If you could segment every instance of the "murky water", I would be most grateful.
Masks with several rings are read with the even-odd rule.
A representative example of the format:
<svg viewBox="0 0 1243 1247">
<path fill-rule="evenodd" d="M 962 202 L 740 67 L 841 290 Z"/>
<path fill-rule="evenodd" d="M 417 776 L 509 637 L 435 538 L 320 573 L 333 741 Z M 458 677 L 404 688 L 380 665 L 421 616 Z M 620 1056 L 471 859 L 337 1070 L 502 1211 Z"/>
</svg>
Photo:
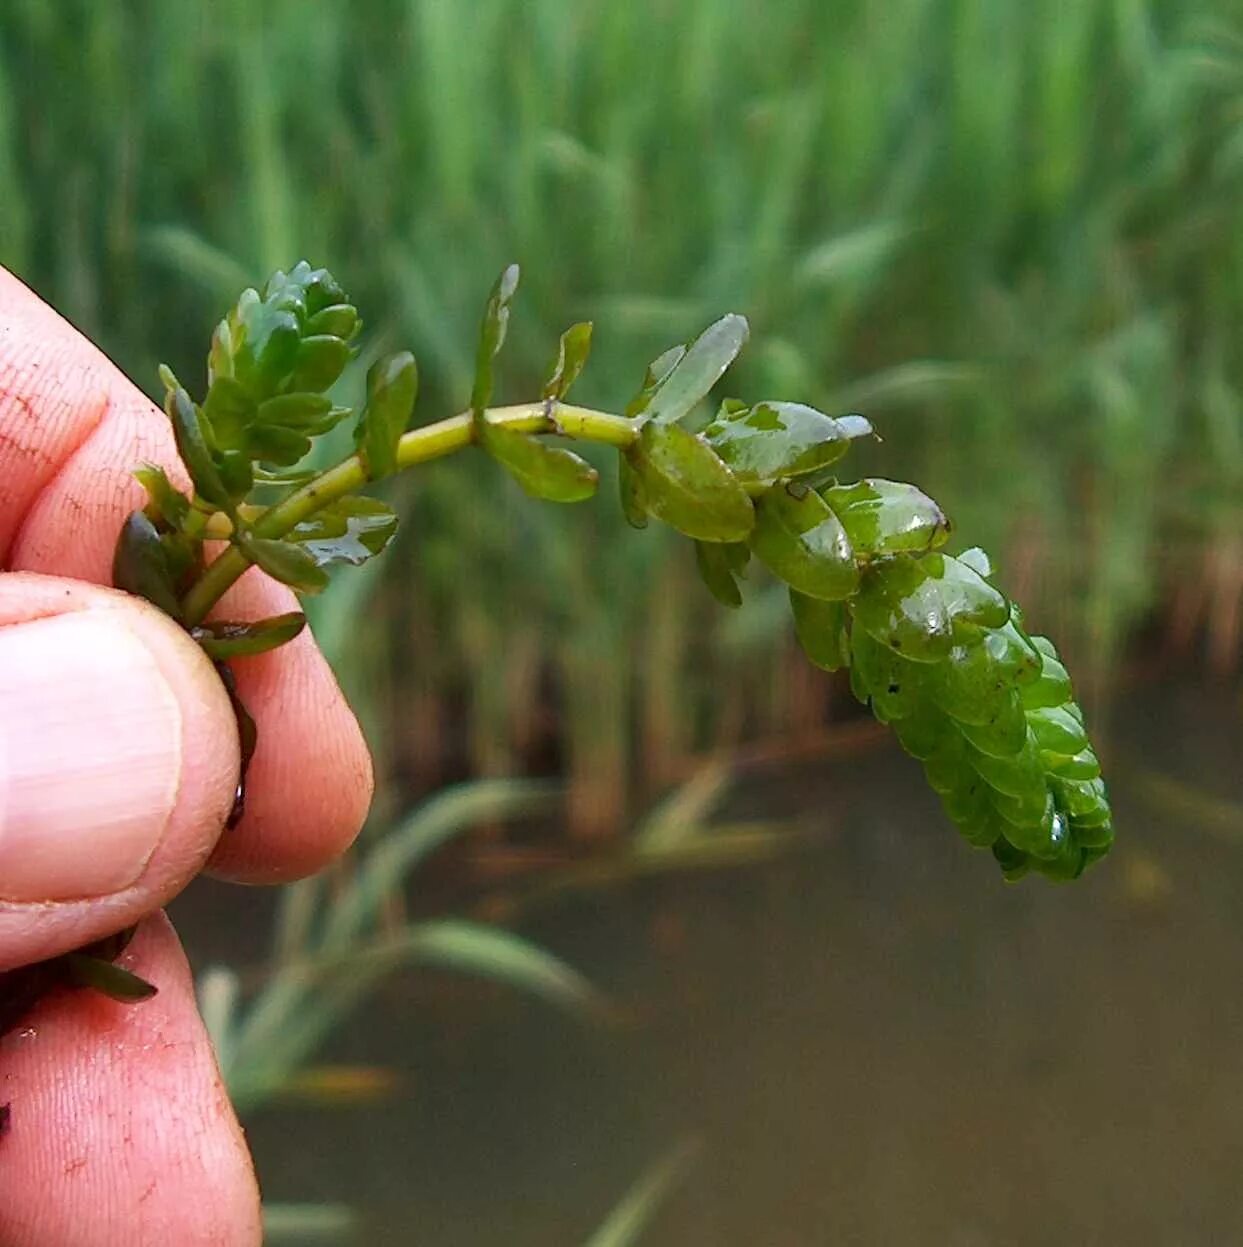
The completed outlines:
<svg viewBox="0 0 1243 1247">
<path fill-rule="evenodd" d="M 450 1247 L 580 1245 L 636 1176 L 680 1137 L 702 1141 L 696 1166 L 643 1242 L 651 1247 L 814 1247 L 843 1243 L 906 1245 L 1217 1244 L 1243 1241 L 1243 819 L 1142 783 L 1133 769 L 1145 757 L 1195 793 L 1243 803 L 1243 716 L 1235 693 L 1187 686 L 1136 690 L 1114 712 L 1113 750 L 1119 850 L 1078 887 L 1003 886 L 988 860 L 965 849 L 942 819 L 915 766 L 893 750 L 767 780 L 739 794 L 741 813 L 814 814 L 825 830 L 814 848 L 759 870 L 655 881 L 565 903 L 525 930 L 567 957 L 634 1011 L 635 1026 L 597 1031 L 504 992 L 416 979 L 396 983 L 333 1044 L 331 1059 L 382 1063 L 402 1072 L 402 1087 L 378 1106 L 266 1111 L 248 1124 L 270 1198 L 349 1202 L 364 1219 L 356 1241 Z M 182 905 L 192 953 L 226 952 L 199 892 Z M 256 894 L 210 889 L 210 898 L 256 913 Z"/>
</svg>

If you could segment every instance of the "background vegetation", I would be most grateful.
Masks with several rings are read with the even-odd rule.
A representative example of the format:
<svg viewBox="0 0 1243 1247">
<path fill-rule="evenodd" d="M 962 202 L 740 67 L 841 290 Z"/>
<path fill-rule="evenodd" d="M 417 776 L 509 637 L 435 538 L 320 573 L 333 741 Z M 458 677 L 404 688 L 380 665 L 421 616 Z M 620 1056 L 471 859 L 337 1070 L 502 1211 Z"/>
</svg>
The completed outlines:
<svg viewBox="0 0 1243 1247">
<path fill-rule="evenodd" d="M 158 358 L 194 376 L 212 320 L 240 285 L 305 254 L 340 274 L 384 342 L 412 345 L 421 360 L 425 418 L 464 405 L 480 299 L 502 263 L 517 258 L 527 274 L 505 364 L 507 394 L 530 395 L 562 326 L 581 316 L 597 321 L 597 353 L 581 397 L 605 406 L 626 401 L 650 356 L 730 308 L 752 317 L 754 342 L 740 375 L 747 391 L 866 411 L 887 439 L 869 463 L 918 480 L 946 505 L 966 536 L 998 552 L 1006 583 L 1103 692 L 1136 625 L 1163 618 L 1184 645 L 1206 630 L 1215 663 L 1234 664 L 1243 560 L 1237 498 L 1243 478 L 1240 219 L 1243 185 L 1243 49 L 1236 0 L 790 0 L 629 0 L 624 4 L 529 0 L 212 1 L 8 0 L 0 59 L 0 256 L 152 390 Z M 788 735 L 822 722 L 835 694 L 792 654 L 764 587 L 701 648 L 689 645 L 684 621 L 713 608 L 683 559 L 655 533 L 624 533 L 611 497 L 568 514 L 526 502 L 483 463 L 438 467 L 401 488 L 409 538 L 386 565 L 354 685 L 401 790 L 461 775 L 563 770 L 573 780 L 572 822 L 581 833 L 613 829 L 625 807 L 684 774 L 694 754 L 712 745 Z"/>
<path fill-rule="evenodd" d="M 1007 890 L 952 837 L 912 768 L 857 744 L 849 693 L 809 668 L 786 635 L 780 593 L 757 578 L 741 613 L 719 611 L 672 540 L 625 529 L 611 491 L 572 511 L 529 502 L 489 465 L 463 456 L 393 484 L 405 534 L 374 570 L 342 577 L 316 607 L 316 630 L 364 717 L 385 781 L 368 841 L 336 875 L 270 895 L 198 882 L 177 917 L 204 974 L 201 996 L 240 1104 L 271 1196 L 322 1205 L 282 1210 L 295 1241 L 375 1212 L 364 1241 L 478 1244 L 621 1243 L 699 1153 L 664 1240 L 680 1247 L 821 1242 L 1226 1241 L 1239 1222 L 1242 1012 L 1230 992 L 1242 953 L 1237 687 L 1194 674 L 1122 688 L 1130 659 L 1152 674 L 1168 652 L 1232 673 L 1240 650 L 1243 538 L 1243 0 L 86 0 L 5 0 L 0 7 L 0 257 L 154 393 L 158 360 L 197 378 L 211 325 L 240 287 L 303 255 L 333 268 L 371 319 L 370 350 L 411 346 L 422 366 L 421 419 L 465 405 L 481 301 L 504 262 L 525 269 L 499 390 L 513 401 L 533 394 L 562 328 L 580 317 L 596 321 L 594 358 L 575 395 L 605 408 L 625 403 L 653 355 L 729 309 L 752 318 L 739 391 L 867 412 L 886 439 L 846 466 L 916 480 L 948 508 L 965 541 L 996 553 L 1004 585 L 1067 653 L 1097 732 L 1106 732 L 1121 840 L 1109 867 L 1071 890 Z M 791 753 L 794 742 L 839 750 L 834 761 L 724 797 L 733 763 Z M 569 777 L 571 829 L 610 844 L 551 845 L 545 787 L 500 777 Z M 471 975 L 521 989 L 491 997 Z"/>
</svg>

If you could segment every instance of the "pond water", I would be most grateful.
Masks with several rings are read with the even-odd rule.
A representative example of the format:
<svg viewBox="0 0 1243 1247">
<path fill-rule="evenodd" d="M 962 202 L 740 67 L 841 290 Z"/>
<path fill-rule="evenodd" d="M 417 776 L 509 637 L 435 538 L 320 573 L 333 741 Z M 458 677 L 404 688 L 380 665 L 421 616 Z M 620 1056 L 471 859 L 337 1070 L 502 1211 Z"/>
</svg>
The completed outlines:
<svg viewBox="0 0 1243 1247">
<path fill-rule="evenodd" d="M 631 1011 L 632 1026 L 598 1030 L 501 991 L 413 975 L 391 985 L 333 1043 L 329 1059 L 392 1066 L 402 1082 L 380 1102 L 355 1107 L 266 1109 L 247 1122 L 269 1198 L 347 1203 L 358 1212 L 357 1243 L 468 1247 L 580 1245 L 637 1176 L 680 1138 L 699 1141 L 695 1164 L 643 1241 L 646 1247 L 821 1247 L 828 1244 L 1217 1244 L 1243 1240 L 1243 736 L 1237 692 L 1185 684 L 1135 688 L 1117 703 L 1110 738 L 1119 848 L 1077 886 L 1003 885 L 988 859 L 967 849 L 943 820 L 917 769 L 894 748 L 765 778 L 738 793 L 738 813 L 809 817 L 823 828 L 812 847 L 758 869 L 651 881 L 562 903 L 522 929 L 570 960 Z M 193 957 L 250 956 L 267 940 L 265 897 L 206 885 L 177 906 Z"/>
</svg>

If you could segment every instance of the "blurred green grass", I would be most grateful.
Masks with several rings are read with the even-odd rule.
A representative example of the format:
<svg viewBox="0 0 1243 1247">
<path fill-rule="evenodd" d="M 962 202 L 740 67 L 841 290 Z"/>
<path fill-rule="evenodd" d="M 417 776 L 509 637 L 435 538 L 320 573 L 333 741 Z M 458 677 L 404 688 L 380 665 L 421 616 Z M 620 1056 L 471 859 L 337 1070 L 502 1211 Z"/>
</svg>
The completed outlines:
<svg viewBox="0 0 1243 1247">
<path fill-rule="evenodd" d="M 153 391 L 157 359 L 198 376 L 211 323 L 239 285 L 304 255 L 337 271 L 383 340 L 411 345 L 421 359 L 424 418 L 464 405 L 480 302 L 498 268 L 516 258 L 526 274 L 503 368 L 505 394 L 530 395 L 566 323 L 593 318 L 598 346 L 580 394 L 603 407 L 626 401 L 650 357 L 729 308 L 752 318 L 753 344 L 735 382 L 741 392 L 865 410 L 886 437 L 857 467 L 918 480 L 946 505 L 966 539 L 999 552 L 1003 578 L 1102 692 L 1136 626 L 1166 616 L 1184 639 L 1206 633 L 1217 665 L 1234 663 L 1243 568 L 1238 487 L 1243 477 L 1240 193 L 1243 189 L 1243 3 L 1227 0 L 781 0 L 760 7 L 737 0 L 375 0 L 353 8 L 312 0 L 8 0 L 0 22 L 0 256 Z M 374 625 L 348 656 L 345 673 L 399 785 L 424 788 L 455 774 L 564 769 L 571 779 L 573 824 L 585 832 L 611 829 L 629 798 L 667 785 L 703 747 L 786 733 L 822 719 L 830 692 L 793 658 L 762 584 L 741 616 L 719 619 L 672 542 L 624 531 L 611 496 L 569 514 L 523 500 L 482 464 L 443 464 L 396 488 L 411 531 L 366 600 Z"/>
</svg>

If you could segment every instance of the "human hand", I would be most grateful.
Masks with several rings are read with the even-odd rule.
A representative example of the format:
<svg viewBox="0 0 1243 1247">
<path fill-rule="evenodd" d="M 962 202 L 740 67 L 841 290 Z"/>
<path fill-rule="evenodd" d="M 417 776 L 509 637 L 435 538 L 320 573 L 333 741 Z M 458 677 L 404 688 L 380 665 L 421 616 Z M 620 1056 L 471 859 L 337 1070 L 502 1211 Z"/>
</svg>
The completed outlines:
<svg viewBox="0 0 1243 1247">
<path fill-rule="evenodd" d="M 242 699 L 259 724 L 259 744 L 247 776 L 247 812 L 238 827 L 222 833 L 238 777 L 235 719 L 219 679 L 194 642 L 153 607 L 108 589 L 114 543 L 122 521 L 145 500 L 130 471 L 142 460 L 161 464 L 180 485 L 186 483 L 166 419 L 112 364 L 20 283 L 0 269 L 0 849 L 0 971 L 48 958 L 137 922 L 139 931 L 119 963 L 160 987 L 156 998 L 128 1007 L 87 992 L 59 993 L 40 1002 L 21 1028 L 0 1039 L 0 1104 L 12 1102 L 12 1124 L 0 1141 L 0 1241 L 8 1247 L 138 1247 L 143 1244 L 256 1244 L 260 1238 L 258 1196 L 250 1162 L 194 1001 L 193 984 L 176 936 L 159 910 L 202 869 L 241 882 L 276 883 L 313 873 L 337 856 L 354 838 L 370 801 L 372 778 L 364 741 L 327 665 L 306 633 L 284 648 L 234 664 Z M 292 609 L 291 593 L 252 569 L 222 601 L 222 618 L 261 618 Z"/>
</svg>

